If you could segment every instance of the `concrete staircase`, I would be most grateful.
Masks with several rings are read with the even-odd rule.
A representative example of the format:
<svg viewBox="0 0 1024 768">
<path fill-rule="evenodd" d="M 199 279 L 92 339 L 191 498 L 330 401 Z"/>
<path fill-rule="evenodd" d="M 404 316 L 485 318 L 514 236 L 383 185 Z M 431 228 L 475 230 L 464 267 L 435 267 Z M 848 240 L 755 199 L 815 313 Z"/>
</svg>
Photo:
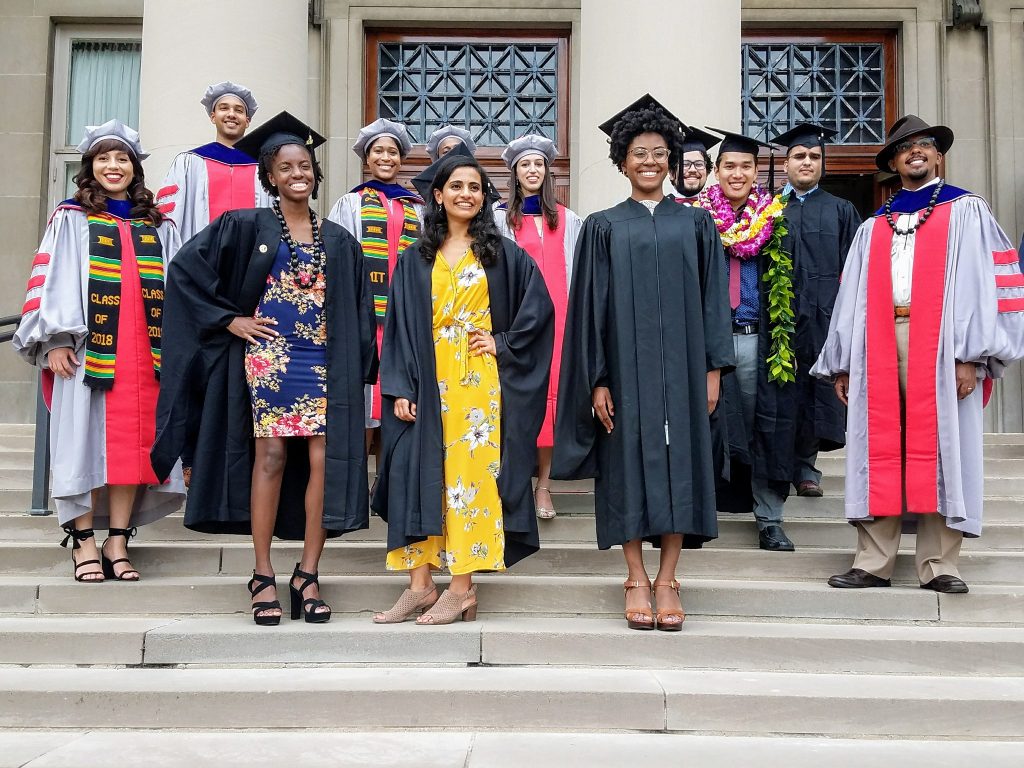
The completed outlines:
<svg viewBox="0 0 1024 768">
<path fill-rule="evenodd" d="M 383 573 L 383 525 L 329 544 L 321 565 L 323 592 L 336 617 L 324 627 L 285 620 L 280 628 L 258 628 L 250 621 L 244 584 L 252 563 L 245 538 L 203 536 L 185 530 L 178 515 L 142 529 L 131 550 L 144 579 L 139 584 L 75 584 L 54 519 L 25 516 L 31 479 L 31 426 L 0 426 L 0 766 L 80 766 L 121 765 L 472 766 L 623 766 L 640 759 L 698 766 L 870 766 L 900 760 L 903 766 L 987 764 L 986 768 L 1024 765 L 1024 435 L 986 437 L 986 536 L 965 543 L 961 567 L 972 593 L 942 596 L 916 587 L 910 538 L 890 590 L 838 591 L 824 585 L 828 575 L 848 568 L 855 534 L 842 518 L 842 458 L 823 456 L 825 498 L 789 500 L 786 527 L 799 549 L 793 554 L 760 552 L 752 520 L 723 515 L 720 539 L 700 551 L 684 552 L 681 563 L 687 619 L 683 633 L 631 632 L 622 621 L 622 553 L 595 550 L 590 488 L 581 482 L 556 487 L 557 520 L 540 522 L 544 549 L 508 574 L 481 576 L 479 621 L 446 627 L 374 626 L 368 612 L 389 606 L 403 586 L 403 576 Z M 299 548 L 285 543 L 274 550 L 278 573 L 289 573 Z"/>
</svg>

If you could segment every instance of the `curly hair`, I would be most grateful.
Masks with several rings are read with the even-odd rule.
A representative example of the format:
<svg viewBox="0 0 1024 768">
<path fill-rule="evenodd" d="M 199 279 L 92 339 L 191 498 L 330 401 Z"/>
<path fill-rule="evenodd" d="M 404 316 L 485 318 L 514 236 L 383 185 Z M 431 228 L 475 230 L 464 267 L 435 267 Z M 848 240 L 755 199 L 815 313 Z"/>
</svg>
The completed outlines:
<svg viewBox="0 0 1024 768">
<path fill-rule="evenodd" d="M 282 148 L 295 142 L 286 142 L 280 145 L 264 147 L 261 151 L 258 158 L 257 175 L 259 180 L 265 191 L 273 197 L 279 197 L 279 189 L 270 183 L 270 168 Z M 316 201 L 323 176 L 323 171 L 312 149 L 303 144 L 294 143 L 307 151 L 311 159 L 314 178 L 314 186 L 310 198 Z"/>
<path fill-rule="evenodd" d="M 481 166 L 473 157 L 449 153 L 442 160 L 433 179 L 427 198 L 427 205 L 422 233 L 418 244 L 421 256 L 431 265 L 448 235 L 448 222 L 447 213 L 443 206 L 436 202 L 434 192 L 442 190 L 456 169 L 464 167 L 474 168 L 480 177 L 483 200 L 480 209 L 469 224 L 469 233 L 473 240 L 473 251 L 483 266 L 492 266 L 499 260 L 502 250 L 502 239 L 494 220 L 493 213 L 488 205 L 486 192 L 490 187 L 489 177 Z"/>
<path fill-rule="evenodd" d="M 683 136 L 678 122 L 668 116 L 660 107 L 647 107 L 627 112 L 616 122 L 609 140 L 609 156 L 615 166 L 620 169 L 625 161 L 630 143 L 639 135 L 646 133 L 657 133 L 663 137 L 670 152 L 668 167 L 673 168 L 678 167 L 682 154 Z"/>
<path fill-rule="evenodd" d="M 108 194 L 93 172 L 93 161 L 98 155 L 115 151 L 125 151 L 131 158 L 133 177 L 127 190 L 128 199 L 134 204 L 129 214 L 134 218 L 145 218 L 155 227 L 160 225 L 164 217 L 157 207 L 153 193 L 145 187 L 144 171 L 140 161 L 121 141 L 114 139 L 105 139 L 83 154 L 80 169 L 73 179 L 78 188 L 73 197 L 87 212 L 95 214 L 106 213 Z"/>
<path fill-rule="evenodd" d="M 539 192 L 542 214 L 550 230 L 556 230 L 558 226 L 558 205 L 555 192 L 554 179 L 550 165 L 545 161 L 545 175 Z M 511 231 L 518 231 L 523 221 L 522 211 L 525 198 L 524 193 L 518 178 L 518 169 L 514 167 L 509 199 L 506 215 L 506 221 Z"/>
</svg>

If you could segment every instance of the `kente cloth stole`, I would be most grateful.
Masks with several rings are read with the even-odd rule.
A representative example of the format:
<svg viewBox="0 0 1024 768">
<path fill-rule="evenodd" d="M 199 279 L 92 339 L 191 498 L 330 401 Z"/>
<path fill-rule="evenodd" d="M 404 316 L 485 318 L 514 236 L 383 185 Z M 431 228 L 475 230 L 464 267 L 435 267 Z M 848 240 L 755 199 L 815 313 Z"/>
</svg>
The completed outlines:
<svg viewBox="0 0 1024 768">
<path fill-rule="evenodd" d="M 162 248 L 156 229 L 141 219 L 124 223 L 123 229 L 116 218 L 105 215 L 92 214 L 87 217 L 89 234 L 88 331 L 85 353 L 85 382 L 91 389 L 106 391 L 114 386 L 116 351 L 121 292 L 122 257 L 123 253 L 122 232 L 130 231 L 129 256 L 134 255 L 138 267 L 149 341 L 155 375 L 159 376 L 161 357 L 161 343 L 164 271 Z"/>
<path fill-rule="evenodd" d="M 875 217 L 869 253 L 867 284 L 866 355 L 868 438 L 868 509 L 872 516 L 900 516 L 904 499 L 908 513 L 927 513 L 938 511 L 938 453 L 937 362 L 943 314 L 951 203 L 938 205 L 930 218 L 915 234 L 910 331 L 908 349 L 906 394 L 904 399 L 905 425 L 901 431 L 899 382 L 891 269 L 893 231 L 883 217 Z M 901 437 L 905 447 L 905 458 L 901 451 Z"/>
<path fill-rule="evenodd" d="M 361 190 L 360 203 L 361 241 L 367 278 L 373 292 L 374 310 L 378 325 L 383 325 L 387 309 L 389 277 L 398 256 L 419 237 L 420 225 L 415 208 L 410 201 L 400 200 L 403 210 L 403 218 L 397 238 L 389 236 L 388 200 L 376 190 L 368 187 Z"/>
</svg>

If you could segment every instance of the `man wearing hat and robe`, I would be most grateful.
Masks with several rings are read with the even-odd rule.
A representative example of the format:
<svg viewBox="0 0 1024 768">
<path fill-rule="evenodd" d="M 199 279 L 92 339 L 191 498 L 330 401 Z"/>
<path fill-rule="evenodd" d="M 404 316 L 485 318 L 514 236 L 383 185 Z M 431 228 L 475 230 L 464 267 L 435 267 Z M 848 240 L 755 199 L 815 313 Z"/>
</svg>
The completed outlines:
<svg viewBox="0 0 1024 768">
<path fill-rule="evenodd" d="M 940 175 L 942 160 L 955 140 L 951 129 L 933 125 L 911 114 L 890 127 L 886 144 L 876 158 L 878 169 L 898 174 L 903 188 L 859 228 L 846 260 L 843 277 L 825 344 L 811 375 L 832 380 L 839 399 L 848 405 L 846 476 L 846 516 L 857 528 L 858 540 L 852 569 L 828 579 L 835 588 L 889 587 L 903 530 L 917 530 L 915 574 L 922 588 L 950 594 L 969 591 L 957 568 L 963 536 L 978 537 L 982 528 L 983 486 L 983 405 L 993 382 L 1010 362 L 1024 357 L 1024 282 L 1017 253 L 981 197 L 949 184 Z"/>
<path fill-rule="evenodd" d="M 469 131 L 452 125 L 445 125 L 434 131 L 429 137 L 426 143 L 426 150 L 432 162 L 436 162 L 461 143 L 468 149 L 470 155 L 474 155 L 477 147 Z"/>
<path fill-rule="evenodd" d="M 352 150 L 367 165 L 371 178 L 358 184 L 335 203 L 327 218 L 341 225 L 361 243 L 367 277 L 372 290 L 377 326 L 378 354 L 382 343 L 390 278 L 399 257 L 419 237 L 423 214 L 423 199 L 397 182 L 402 164 L 414 145 L 407 126 L 385 118 L 379 118 L 360 130 Z M 381 402 L 379 385 L 367 385 L 365 412 L 368 444 L 372 444 L 379 429 Z"/>
<path fill-rule="evenodd" d="M 772 145 L 737 133 L 711 128 L 724 136 L 715 166 L 718 182 L 704 189 L 694 204 L 711 212 L 725 249 L 728 276 L 736 370 L 722 379 L 722 405 L 713 426 L 717 443 L 727 444 L 727 458 L 719 476 L 718 509 L 736 513 L 753 513 L 758 527 L 760 548 L 769 551 L 793 551 L 795 547 L 783 529 L 783 507 L 792 477 L 791 451 L 780 451 L 779 446 L 792 445 L 791 428 L 762 416 L 774 408 L 777 397 L 789 397 L 793 386 L 793 360 L 778 361 L 776 347 L 778 336 L 792 337 L 784 318 L 773 317 L 769 307 L 772 284 L 764 279 L 771 266 L 766 254 L 772 243 L 776 225 L 783 220 L 784 201 L 769 189 L 757 183 L 759 148 Z M 769 188 L 774 174 L 769 172 Z"/>
<path fill-rule="evenodd" d="M 721 142 L 721 138 L 695 127 L 684 126 L 683 154 L 679 166 L 670 173 L 670 181 L 675 191 L 674 199 L 680 204 L 693 205 L 698 194 L 705 188 L 712 166 L 709 151 Z"/>
<path fill-rule="evenodd" d="M 802 123 L 772 139 L 772 143 L 787 148 L 784 168 L 788 179 L 782 195 L 789 200 L 784 212 L 787 233 L 782 246 L 793 262 L 796 323 L 793 347 L 797 359 L 794 384 L 785 390 L 789 397 L 778 396 L 772 403 L 778 435 L 782 422 L 792 427 L 792 444 L 793 484 L 799 496 L 818 497 L 822 495 L 821 474 L 815 467 L 818 450 L 836 450 L 845 444 L 845 410 L 830 385 L 808 375 L 824 343 L 846 255 L 861 219 L 852 203 L 834 196 L 819 186 L 825 167 L 824 146 L 837 132 L 808 122 Z"/>
<path fill-rule="evenodd" d="M 160 211 L 177 225 L 184 243 L 225 211 L 268 206 L 269 199 L 256 177 L 256 160 L 233 146 L 244 136 L 258 105 L 250 90 L 241 85 L 226 81 L 208 87 L 201 102 L 216 130 L 215 141 L 179 154 L 174 159 L 157 196 Z"/>
</svg>

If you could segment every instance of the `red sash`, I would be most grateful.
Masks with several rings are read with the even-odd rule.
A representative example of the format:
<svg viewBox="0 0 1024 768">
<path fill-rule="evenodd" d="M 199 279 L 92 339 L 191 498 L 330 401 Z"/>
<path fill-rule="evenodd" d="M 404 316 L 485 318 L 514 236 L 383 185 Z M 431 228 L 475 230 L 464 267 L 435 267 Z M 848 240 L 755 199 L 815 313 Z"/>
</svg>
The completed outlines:
<svg viewBox="0 0 1024 768">
<path fill-rule="evenodd" d="M 555 308 L 555 336 L 545 415 L 538 439 L 538 447 L 552 447 L 560 364 L 567 308 L 568 293 L 564 239 L 566 216 L 564 206 L 558 205 L 558 224 L 556 229 L 551 229 L 544 218 L 540 218 L 545 233 L 542 239 L 531 216 L 524 216 L 519 228 L 515 233 L 517 243 L 534 258 L 545 280 Z"/>
<path fill-rule="evenodd" d="M 231 165 L 204 158 L 208 179 L 209 218 L 211 222 L 226 211 L 255 208 L 255 192 L 256 164 Z"/>
<path fill-rule="evenodd" d="M 928 222 L 916 232 L 912 281 L 912 300 L 905 409 L 905 470 L 906 505 L 908 512 L 923 513 L 938 511 L 938 429 L 936 386 L 938 352 L 942 319 L 951 203 L 936 206 Z M 868 441 L 868 509 L 872 516 L 894 516 L 902 513 L 901 434 L 899 388 L 891 273 L 893 232 L 882 217 L 877 217 L 873 226 L 868 266 L 866 346 Z"/>
</svg>

